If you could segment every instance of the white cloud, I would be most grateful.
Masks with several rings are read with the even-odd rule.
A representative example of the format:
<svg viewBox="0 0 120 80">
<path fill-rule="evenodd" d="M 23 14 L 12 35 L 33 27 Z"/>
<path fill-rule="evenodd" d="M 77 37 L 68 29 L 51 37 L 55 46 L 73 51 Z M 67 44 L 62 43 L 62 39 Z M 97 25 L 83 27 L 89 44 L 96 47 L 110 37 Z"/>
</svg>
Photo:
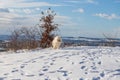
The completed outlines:
<svg viewBox="0 0 120 80">
<path fill-rule="evenodd" d="M 10 13 L 20 13 L 25 12 L 23 10 L 18 8 L 19 9 L 9 8 Z"/>
<path fill-rule="evenodd" d="M 13 14 L 9 13 L 3 13 L 5 14 L 0 13 L 0 25 L 1 25 L 3 26 L 0 26 L 0 29 L 4 30 L 4 31 L 0 32 L 1 35 L 2 33 L 3 32 L 5 35 L 6 33 L 10 34 L 8 33 L 14 29 L 24 26 L 26 27 L 30 27 L 34 26 L 39 23 L 39 20 L 41 16 L 40 14 L 38 15 L 31 15 L 33 16 L 29 15 L 26 15 L 22 16 L 24 15 L 15 14 L 11 13 Z M 77 25 L 77 23 L 73 22 L 71 18 L 72 17 L 66 16 L 56 15 L 55 17 L 55 21 L 54 19 L 55 23 L 56 23 L 60 25 L 59 27 L 61 28 L 66 27 L 72 27 Z M 3 15 L 5 16 L 2 16 Z"/>
<path fill-rule="evenodd" d="M 86 3 L 93 4 L 98 4 L 98 2 L 94 0 L 68 0 L 70 1 L 67 0 L 63 2 L 75 3 L 84 3 L 82 4 Z"/>
<path fill-rule="evenodd" d="M 11 13 L 17 13 L 22 15 L 29 14 L 38 14 L 43 10 L 39 8 L 10 8 L 7 10 Z"/>
<path fill-rule="evenodd" d="M 35 10 L 40 11 L 40 8 L 35 8 Z"/>
<path fill-rule="evenodd" d="M 7 8 L 19 8 L 32 7 L 37 7 L 50 6 L 48 7 L 53 6 L 60 6 L 62 5 L 47 3 L 49 2 L 27 2 L 24 0 L 0 0 L 0 9 L 1 7 L 4 8 L 2 7 Z"/>
<path fill-rule="evenodd" d="M 58 15 L 56 17 L 55 15 L 55 20 L 54 21 L 62 26 L 68 27 L 72 27 L 78 25 L 78 24 L 73 21 L 72 21 L 71 17 Z"/>
<path fill-rule="evenodd" d="M 84 13 L 84 9 L 81 8 L 77 10 L 79 11 L 77 12 Z"/>
<path fill-rule="evenodd" d="M 6 26 L 6 27 L 10 25 L 10 24 L 13 25 L 19 24 L 22 25 L 31 25 L 36 24 L 37 21 L 39 21 L 40 15 L 31 15 L 33 16 L 29 15 L 22 15 L 14 13 L 0 13 L 0 26 L 2 24 Z"/>
<path fill-rule="evenodd" d="M 96 16 L 107 19 L 111 20 L 114 19 L 120 19 L 120 16 L 119 16 L 115 14 L 109 14 L 101 13 L 97 13 L 93 16 Z"/>
<path fill-rule="evenodd" d="M 27 27 L 31 27 L 36 25 L 39 21 L 40 15 L 31 15 L 33 16 L 29 15 L 21 15 L 14 13 L 0 13 L 0 34 L 9 34 L 11 30 L 12 31 L 14 29 L 16 29 L 20 27 L 24 27 L 22 26 Z"/>
<path fill-rule="evenodd" d="M 13 20 L 12 19 L 18 16 L 17 14 L 9 13 L 0 13 L 0 23 L 6 24 L 4 23 L 9 23 Z"/>
<path fill-rule="evenodd" d="M 56 17 L 55 15 L 55 21 L 56 23 L 60 23 L 61 25 L 65 25 L 66 24 L 70 21 L 70 17 L 57 15 Z"/>
<path fill-rule="evenodd" d="M 86 0 L 87 3 L 96 4 L 98 3 L 94 0 Z"/>
<path fill-rule="evenodd" d="M 74 1 L 70 0 L 72 1 L 65 1 L 63 2 L 75 3 L 79 3 L 81 1 L 76 0 L 78 1 L 72 0 Z"/>
<path fill-rule="evenodd" d="M 82 8 L 80 8 L 76 10 L 73 10 L 73 12 L 75 12 L 84 13 L 84 9 Z"/>
<path fill-rule="evenodd" d="M 30 9 L 23 9 L 23 12 L 27 14 L 33 13 L 32 12 L 32 10 Z"/>
</svg>

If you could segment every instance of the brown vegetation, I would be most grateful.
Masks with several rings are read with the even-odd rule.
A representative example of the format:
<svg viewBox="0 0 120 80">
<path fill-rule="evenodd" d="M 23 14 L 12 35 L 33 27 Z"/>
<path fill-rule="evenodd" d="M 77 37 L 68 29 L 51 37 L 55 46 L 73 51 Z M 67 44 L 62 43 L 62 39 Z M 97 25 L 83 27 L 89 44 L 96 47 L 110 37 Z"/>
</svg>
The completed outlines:
<svg viewBox="0 0 120 80">
<path fill-rule="evenodd" d="M 41 12 L 42 16 L 41 20 L 40 18 L 41 25 L 40 23 L 39 27 L 41 31 L 41 35 L 40 46 L 43 48 L 50 47 L 51 45 L 51 43 L 53 39 L 56 34 L 57 33 L 55 33 L 57 29 L 58 31 L 58 24 L 55 24 L 54 21 L 53 21 L 56 14 L 57 13 L 53 13 L 55 12 L 50 9 L 50 8 L 46 11 L 48 12 Z"/>
<path fill-rule="evenodd" d="M 36 35 L 37 33 L 35 29 L 36 28 L 29 28 L 23 27 L 19 29 L 13 31 L 11 37 L 10 38 L 10 42 L 9 49 L 15 50 L 22 49 L 32 49 L 38 47 L 37 42 L 36 36 L 37 37 Z"/>
</svg>

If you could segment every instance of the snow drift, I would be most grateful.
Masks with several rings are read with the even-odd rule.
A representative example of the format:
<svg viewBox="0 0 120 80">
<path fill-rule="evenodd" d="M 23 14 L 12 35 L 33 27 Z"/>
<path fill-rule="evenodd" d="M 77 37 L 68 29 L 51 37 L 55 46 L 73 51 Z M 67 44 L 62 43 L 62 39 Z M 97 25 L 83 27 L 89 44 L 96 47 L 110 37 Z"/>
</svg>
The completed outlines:
<svg viewBox="0 0 120 80">
<path fill-rule="evenodd" d="M 120 47 L 89 47 L 91 46 L 87 47 L 87 46 L 85 47 L 68 47 L 63 49 L 57 50 L 47 49 L 43 49 L 31 51 L 14 53 L 12 52 L 8 52 L 0 53 L 0 80 L 120 80 Z"/>
</svg>

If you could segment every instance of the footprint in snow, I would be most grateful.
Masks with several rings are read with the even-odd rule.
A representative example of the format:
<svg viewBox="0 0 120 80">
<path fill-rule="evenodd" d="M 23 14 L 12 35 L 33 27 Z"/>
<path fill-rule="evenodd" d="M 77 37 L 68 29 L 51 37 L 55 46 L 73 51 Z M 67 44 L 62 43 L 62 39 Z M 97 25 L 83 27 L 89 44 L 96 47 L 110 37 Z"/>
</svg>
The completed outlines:
<svg viewBox="0 0 120 80">
<path fill-rule="evenodd" d="M 18 72 L 18 69 L 15 69 L 11 71 L 12 73 L 17 72 Z"/>
<path fill-rule="evenodd" d="M 120 69 L 117 69 L 109 73 L 112 73 L 109 78 L 115 77 L 116 76 L 120 76 Z"/>
<path fill-rule="evenodd" d="M 35 63 L 37 61 L 32 61 L 32 63 Z"/>
<path fill-rule="evenodd" d="M 63 67 L 58 68 L 61 69 L 63 69 Z"/>
<path fill-rule="evenodd" d="M 81 69 L 85 69 L 87 67 L 85 66 L 81 66 Z"/>
<path fill-rule="evenodd" d="M 63 76 L 68 76 L 68 74 L 66 73 L 64 73 Z"/>
<path fill-rule="evenodd" d="M 36 76 L 34 74 L 30 74 L 25 76 L 30 77 Z"/>
<path fill-rule="evenodd" d="M 93 77 L 92 80 L 100 80 L 100 77 Z"/>
<path fill-rule="evenodd" d="M 50 65 L 54 65 L 54 63 L 50 63 Z"/>
<path fill-rule="evenodd" d="M 47 78 L 46 78 L 43 80 L 51 80 Z"/>
<path fill-rule="evenodd" d="M 0 77 L 0 80 L 3 80 L 7 77 Z"/>
<path fill-rule="evenodd" d="M 103 71 L 101 74 L 100 72 L 100 77 L 104 77 L 105 75 L 105 73 Z"/>
<path fill-rule="evenodd" d="M 83 64 L 84 62 L 85 61 L 81 61 L 80 63 L 79 61 L 79 64 Z"/>
<path fill-rule="evenodd" d="M 43 73 L 39 73 L 39 76 L 43 76 L 45 74 Z"/>
<path fill-rule="evenodd" d="M 101 61 L 99 61 L 98 64 L 101 65 Z"/>
<path fill-rule="evenodd" d="M 5 63 L 2 61 L 0 61 L 0 63 Z"/>
<path fill-rule="evenodd" d="M 43 69 L 43 71 L 48 71 L 48 69 Z"/>
<path fill-rule="evenodd" d="M 20 68 L 24 68 L 26 66 L 22 65 L 21 64 Z"/>
<path fill-rule="evenodd" d="M 79 80 L 84 80 L 84 78 L 80 78 Z"/>
<path fill-rule="evenodd" d="M 62 70 L 58 70 L 56 71 L 62 73 L 64 77 L 68 76 L 68 71 Z"/>
<path fill-rule="evenodd" d="M 2 75 L 7 75 L 5 76 L 9 75 L 9 73 L 5 73 Z"/>
</svg>

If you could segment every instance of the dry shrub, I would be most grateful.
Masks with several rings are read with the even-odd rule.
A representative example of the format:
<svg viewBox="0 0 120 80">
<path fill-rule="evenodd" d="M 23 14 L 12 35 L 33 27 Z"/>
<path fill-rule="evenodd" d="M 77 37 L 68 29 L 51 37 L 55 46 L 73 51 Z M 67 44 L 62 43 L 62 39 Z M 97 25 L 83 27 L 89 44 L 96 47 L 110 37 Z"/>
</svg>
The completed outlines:
<svg viewBox="0 0 120 80">
<path fill-rule="evenodd" d="M 40 45 L 42 48 L 46 48 L 51 46 L 51 43 L 53 39 L 56 34 L 56 32 L 58 29 L 58 24 L 55 24 L 54 22 L 54 18 L 56 15 L 56 13 L 52 10 L 50 8 L 45 12 L 41 12 L 42 16 L 40 20 L 40 24 L 38 25 L 41 33 L 40 32 L 41 36 Z"/>
<path fill-rule="evenodd" d="M 19 49 L 32 49 L 38 47 L 38 41 L 36 37 L 37 37 L 36 34 L 37 36 L 37 32 L 35 28 L 31 28 L 23 27 L 22 28 L 14 30 L 11 35 L 10 40 L 9 50 L 10 49 L 15 50 L 15 51 Z"/>
</svg>

